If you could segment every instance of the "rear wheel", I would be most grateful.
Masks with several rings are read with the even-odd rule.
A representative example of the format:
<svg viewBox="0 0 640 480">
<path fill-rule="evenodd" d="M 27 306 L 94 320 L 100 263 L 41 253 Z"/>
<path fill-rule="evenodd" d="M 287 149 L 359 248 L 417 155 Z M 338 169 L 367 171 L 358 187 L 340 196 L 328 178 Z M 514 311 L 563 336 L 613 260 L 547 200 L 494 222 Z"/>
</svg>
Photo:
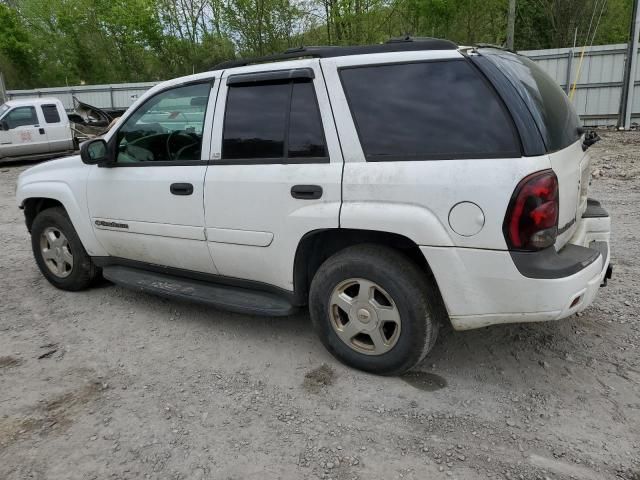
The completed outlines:
<svg viewBox="0 0 640 480">
<path fill-rule="evenodd" d="M 88 287 L 98 275 L 98 269 L 92 262 L 84 248 L 64 209 L 59 207 L 45 209 L 37 215 L 33 222 L 31 231 L 32 247 L 35 258 L 40 270 L 50 283 L 61 289 L 74 291 L 81 290 Z"/>
<path fill-rule="evenodd" d="M 356 368 L 375 373 L 388 375 L 399 374 L 409 370 L 424 358 L 435 342 L 442 314 L 441 301 L 434 283 L 408 258 L 394 249 L 376 245 L 358 245 L 338 252 L 323 263 L 314 277 L 311 285 L 309 302 L 312 321 L 321 341 L 332 354 L 345 363 Z"/>
</svg>

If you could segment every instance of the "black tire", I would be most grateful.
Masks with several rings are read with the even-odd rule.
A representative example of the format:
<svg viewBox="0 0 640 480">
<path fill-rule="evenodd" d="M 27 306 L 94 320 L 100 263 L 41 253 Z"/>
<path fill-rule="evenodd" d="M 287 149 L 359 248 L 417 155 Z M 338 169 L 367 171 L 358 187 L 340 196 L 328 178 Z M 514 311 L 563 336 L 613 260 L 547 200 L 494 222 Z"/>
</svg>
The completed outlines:
<svg viewBox="0 0 640 480">
<path fill-rule="evenodd" d="M 314 327 L 322 342 L 331 354 L 344 363 L 360 370 L 383 375 L 399 375 L 409 370 L 423 360 L 435 343 L 440 323 L 446 315 L 435 281 L 427 275 L 405 255 L 394 249 L 378 245 L 363 244 L 347 248 L 333 255 L 320 266 L 311 283 L 309 299 L 309 309 Z M 375 282 L 391 296 L 400 315 L 401 327 L 395 344 L 390 350 L 378 355 L 370 355 L 357 351 L 340 338 L 332 325 L 330 299 L 335 288 L 346 280 L 352 278 L 360 278 Z"/>
<path fill-rule="evenodd" d="M 73 226 L 64 209 L 60 207 L 52 207 L 44 210 L 37 215 L 33 222 L 31 230 L 31 243 L 36 262 L 41 272 L 50 283 L 59 289 L 71 291 L 83 290 L 90 286 L 99 274 L 99 269 L 95 266 L 86 252 Z M 46 264 L 41 247 L 41 235 L 49 228 L 54 228 L 63 233 L 68 242 L 68 246 L 73 258 L 72 265 L 67 275 L 63 278 L 55 274 Z"/>
</svg>

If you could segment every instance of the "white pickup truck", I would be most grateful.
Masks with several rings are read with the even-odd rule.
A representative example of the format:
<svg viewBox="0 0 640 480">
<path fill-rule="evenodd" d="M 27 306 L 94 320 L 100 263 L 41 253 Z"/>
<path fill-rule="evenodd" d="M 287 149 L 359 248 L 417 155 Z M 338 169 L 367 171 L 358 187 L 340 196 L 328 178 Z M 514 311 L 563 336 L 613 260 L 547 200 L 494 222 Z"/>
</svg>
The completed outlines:
<svg viewBox="0 0 640 480">
<path fill-rule="evenodd" d="M 12 100 L 0 105 L 0 161 L 18 159 L 27 157 L 32 159 L 50 157 L 56 154 L 62 154 L 73 151 L 77 146 L 68 116 L 61 101 L 55 98 L 35 98 L 37 99 Z"/>
</svg>

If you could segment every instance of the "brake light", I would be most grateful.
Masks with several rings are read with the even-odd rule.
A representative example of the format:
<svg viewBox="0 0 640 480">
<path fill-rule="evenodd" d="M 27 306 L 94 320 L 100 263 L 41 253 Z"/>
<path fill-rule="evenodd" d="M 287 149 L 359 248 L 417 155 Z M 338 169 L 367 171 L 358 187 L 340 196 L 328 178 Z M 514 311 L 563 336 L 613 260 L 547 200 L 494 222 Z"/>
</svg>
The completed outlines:
<svg viewBox="0 0 640 480">
<path fill-rule="evenodd" d="M 554 245 L 557 236 L 559 204 L 558 193 L 558 180 L 553 170 L 544 170 L 525 177 L 516 188 L 509 204 L 503 226 L 503 230 L 509 249 L 526 250 L 539 250 Z"/>
</svg>

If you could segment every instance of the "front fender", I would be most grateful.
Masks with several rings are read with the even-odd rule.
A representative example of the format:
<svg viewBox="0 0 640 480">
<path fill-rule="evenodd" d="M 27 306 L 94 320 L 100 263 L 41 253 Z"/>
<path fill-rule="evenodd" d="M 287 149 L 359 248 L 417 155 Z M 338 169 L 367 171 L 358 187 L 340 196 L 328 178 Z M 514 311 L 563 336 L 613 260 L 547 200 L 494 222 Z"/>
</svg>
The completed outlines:
<svg viewBox="0 0 640 480">
<path fill-rule="evenodd" d="M 86 178 L 88 174 L 88 168 L 44 169 L 45 164 L 26 171 L 19 178 L 16 193 L 16 199 L 20 207 L 24 206 L 25 201 L 29 199 L 50 199 L 58 201 L 63 205 L 87 253 L 91 256 L 104 256 L 108 254 L 96 239 L 88 214 L 86 194 Z"/>
</svg>

